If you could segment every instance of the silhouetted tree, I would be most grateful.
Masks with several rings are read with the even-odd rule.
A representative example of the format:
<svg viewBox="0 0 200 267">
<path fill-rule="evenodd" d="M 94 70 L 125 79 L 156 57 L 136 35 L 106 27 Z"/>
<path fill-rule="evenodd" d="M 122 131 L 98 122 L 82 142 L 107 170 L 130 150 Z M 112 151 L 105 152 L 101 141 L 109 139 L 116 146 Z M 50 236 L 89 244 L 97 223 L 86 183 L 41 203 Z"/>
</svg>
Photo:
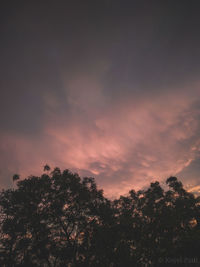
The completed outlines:
<svg viewBox="0 0 200 267">
<path fill-rule="evenodd" d="M 13 177 L 13 181 L 19 180 L 19 178 L 20 178 L 18 174 L 14 174 Z"/>
<path fill-rule="evenodd" d="M 43 174 L 39 177 L 31 176 L 24 180 L 17 181 L 17 189 L 1 190 L 0 195 L 0 266 L 4 267 L 51 266 L 59 267 L 64 266 L 97 267 L 106 266 L 110 267 L 131 266 L 172 266 L 166 259 L 191 258 L 198 257 L 200 244 L 200 197 L 196 197 L 184 189 L 182 183 L 175 177 L 168 178 L 166 182 L 170 189 L 165 192 L 158 182 L 151 183 L 149 189 L 137 191 L 131 190 L 127 196 L 122 196 L 118 199 L 111 201 L 105 198 L 102 190 L 98 190 L 94 179 L 86 177 L 81 179 L 78 174 L 56 168 L 49 174 L 50 169 L 48 165 L 48 174 Z M 182 261 L 180 266 L 191 266 Z"/>
<path fill-rule="evenodd" d="M 49 170 L 50 172 L 50 168 L 51 169 L 49 165 L 46 164 L 46 166 L 45 164 L 43 170 L 48 172 Z"/>
<path fill-rule="evenodd" d="M 84 178 L 81 180 L 78 174 L 74 174 L 67 170 L 61 172 L 59 168 L 55 168 L 49 176 L 45 174 L 40 177 L 33 177 L 18 182 L 16 190 L 3 190 L 0 195 L 0 200 L 2 223 L 2 227 L 1 246 L 0 250 L 1 266 L 67 266 L 67 264 L 71 264 L 75 266 L 83 264 L 86 260 L 86 256 L 89 263 L 92 256 L 88 251 L 91 245 L 90 240 L 95 225 L 101 223 L 101 210 L 104 206 L 109 205 L 109 201 L 104 198 L 102 190 L 97 190 L 96 185 L 93 178 Z"/>
<path fill-rule="evenodd" d="M 128 266 L 145 266 L 159 266 L 170 265 L 167 259 L 174 259 L 182 258 L 181 266 L 188 266 L 187 261 L 184 265 L 184 258 L 194 258 L 199 256 L 200 234 L 199 229 L 200 225 L 199 221 L 200 215 L 200 198 L 195 196 L 184 189 L 181 182 L 178 181 L 176 177 L 169 177 L 166 182 L 171 189 L 165 192 L 160 186 L 159 182 L 151 183 L 150 187 L 146 190 L 136 192 L 131 190 L 128 197 L 120 197 L 120 199 L 115 201 L 119 230 L 119 246 L 116 250 L 120 264 L 115 266 L 123 266 L 123 261 Z M 162 264 L 158 261 L 162 258 Z M 123 248 L 122 252 L 119 251 Z"/>
</svg>

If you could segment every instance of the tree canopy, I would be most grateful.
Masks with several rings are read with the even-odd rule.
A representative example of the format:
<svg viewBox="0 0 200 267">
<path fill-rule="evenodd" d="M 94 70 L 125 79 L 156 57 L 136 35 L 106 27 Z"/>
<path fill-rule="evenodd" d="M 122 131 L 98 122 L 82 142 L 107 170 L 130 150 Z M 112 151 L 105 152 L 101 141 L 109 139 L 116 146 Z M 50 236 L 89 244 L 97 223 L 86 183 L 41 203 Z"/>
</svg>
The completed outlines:
<svg viewBox="0 0 200 267">
<path fill-rule="evenodd" d="M 199 266 L 198 258 L 200 243 L 200 198 L 186 191 L 180 181 L 175 177 L 171 177 L 166 180 L 169 190 L 164 190 L 158 182 L 151 183 L 148 189 L 137 191 L 131 190 L 128 195 L 112 201 L 104 197 L 103 191 L 98 189 L 94 179 L 86 177 L 81 179 L 77 173 L 73 173 L 68 170 L 61 171 L 58 167 L 50 172 L 50 167 L 45 164 L 43 173 L 40 177 L 32 176 L 22 180 L 15 179 L 17 187 L 12 189 L 0 190 L 0 266 L 5 267 L 26 266 L 47 266 L 51 267 L 72 266 L 103 266 L 115 267 L 126 266 L 172 266 L 178 263 L 182 266 Z"/>
</svg>

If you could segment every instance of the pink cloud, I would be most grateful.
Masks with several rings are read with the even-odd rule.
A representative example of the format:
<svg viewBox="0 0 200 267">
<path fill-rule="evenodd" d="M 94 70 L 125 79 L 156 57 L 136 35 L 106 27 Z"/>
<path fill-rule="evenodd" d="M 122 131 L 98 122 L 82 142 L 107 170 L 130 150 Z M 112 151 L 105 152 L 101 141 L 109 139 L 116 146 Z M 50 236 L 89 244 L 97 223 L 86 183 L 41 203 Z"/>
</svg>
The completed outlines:
<svg viewBox="0 0 200 267">
<path fill-rule="evenodd" d="M 172 174 L 177 174 L 192 162 L 195 156 L 194 149 L 195 144 L 199 141 L 198 137 L 193 137 L 199 128 L 198 121 L 195 119 L 199 111 L 193 109 L 193 104 L 194 100 L 193 96 L 188 97 L 187 92 L 180 95 L 179 93 L 170 95 L 163 94 L 151 99 L 144 99 L 143 101 L 131 100 L 115 103 L 98 112 L 97 107 L 86 105 L 87 97 L 82 106 L 82 102 L 77 102 L 86 113 L 91 115 L 85 119 L 74 113 L 69 125 L 63 124 L 56 128 L 49 124 L 47 126 L 46 133 L 67 148 L 58 156 L 71 167 L 80 170 L 87 170 L 93 175 L 97 177 L 98 181 L 109 195 L 113 192 L 117 194 L 127 192 L 128 188 L 134 187 L 138 188 L 145 185 L 155 178 L 162 179 Z M 127 175 L 123 181 L 123 171 Z M 65 113 L 60 121 L 64 122 Z M 94 102 L 98 100 L 94 97 Z"/>
<path fill-rule="evenodd" d="M 24 177 L 30 174 L 39 174 L 44 163 L 77 171 L 82 175 L 88 175 L 96 177 L 98 183 L 104 190 L 107 196 L 116 196 L 127 193 L 132 188 L 138 189 L 149 184 L 150 181 L 157 179 L 161 181 L 171 175 L 175 175 L 191 164 L 195 157 L 195 152 L 199 147 L 200 139 L 198 135 L 199 127 L 198 117 L 200 111 L 194 105 L 198 93 L 194 87 L 193 94 L 184 89 L 180 95 L 180 90 L 171 93 L 161 93 L 156 96 L 133 97 L 120 99 L 111 103 L 104 102 L 105 96 L 101 87 L 95 79 L 91 81 L 85 78 L 70 84 L 71 91 L 65 96 L 69 101 L 70 109 L 62 112 L 56 112 L 56 107 L 59 107 L 59 102 L 50 95 L 45 95 L 46 107 L 46 115 L 41 136 L 28 137 L 12 134 L 1 134 L 1 151 L 7 156 L 1 167 L 7 166 L 12 173 L 19 172 Z M 84 90 L 80 91 L 81 84 L 84 84 Z"/>
</svg>

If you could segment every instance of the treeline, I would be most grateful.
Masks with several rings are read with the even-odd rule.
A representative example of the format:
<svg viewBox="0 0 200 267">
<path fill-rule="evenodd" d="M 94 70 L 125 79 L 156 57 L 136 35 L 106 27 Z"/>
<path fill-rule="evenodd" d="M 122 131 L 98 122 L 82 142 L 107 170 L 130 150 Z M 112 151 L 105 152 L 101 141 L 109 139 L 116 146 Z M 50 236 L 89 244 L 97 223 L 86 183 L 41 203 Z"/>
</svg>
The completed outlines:
<svg viewBox="0 0 200 267">
<path fill-rule="evenodd" d="M 13 177 L 16 182 L 15 189 L 1 190 L 0 195 L 0 266 L 5 267 L 28 267 L 47 266 L 51 267 L 76 266 L 93 267 L 98 266 L 102 267 L 155 266 L 195 266 L 200 266 L 198 257 L 200 250 L 200 197 L 196 197 L 184 189 L 182 184 L 175 176 L 167 179 L 168 190 L 163 190 L 159 182 L 151 183 L 149 189 L 137 191 L 131 190 L 128 195 L 112 201 L 104 197 L 103 191 L 98 189 L 93 178 L 80 178 L 78 174 L 56 168 L 52 172 L 46 165 L 45 172 L 39 177 L 31 176 L 24 180 L 19 180 L 17 174 Z"/>
</svg>

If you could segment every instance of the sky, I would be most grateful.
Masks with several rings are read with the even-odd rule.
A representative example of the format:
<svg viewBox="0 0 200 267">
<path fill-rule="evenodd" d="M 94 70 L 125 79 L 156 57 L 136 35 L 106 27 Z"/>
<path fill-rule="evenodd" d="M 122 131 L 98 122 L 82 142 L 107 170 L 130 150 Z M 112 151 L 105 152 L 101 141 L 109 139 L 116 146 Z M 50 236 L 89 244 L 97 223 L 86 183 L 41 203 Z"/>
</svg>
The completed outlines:
<svg viewBox="0 0 200 267">
<path fill-rule="evenodd" d="M 200 192 L 200 18 L 200 4 L 196 1 L 177 0 L 173 1 L 133 0 L 50 1 L 2 1 L 0 12 L 0 154 L 0 188 L 12 187 L 12 175 L 19 172 L 21 179 L 31 175 L 40 175 L 46 162 L 53 168 L 58 167 L 80 173 L 81 177 L 87 176 L 95 178 L 99 188 L 103 188 L 105 195 L 112 198 L 127 193 L 132 189 L 138 190 L 147 186 L 153 181 L 158 180 L 162 184 L 171 175 L 178 177 L 189 191 L 196 193 Z"/>
</svg>

